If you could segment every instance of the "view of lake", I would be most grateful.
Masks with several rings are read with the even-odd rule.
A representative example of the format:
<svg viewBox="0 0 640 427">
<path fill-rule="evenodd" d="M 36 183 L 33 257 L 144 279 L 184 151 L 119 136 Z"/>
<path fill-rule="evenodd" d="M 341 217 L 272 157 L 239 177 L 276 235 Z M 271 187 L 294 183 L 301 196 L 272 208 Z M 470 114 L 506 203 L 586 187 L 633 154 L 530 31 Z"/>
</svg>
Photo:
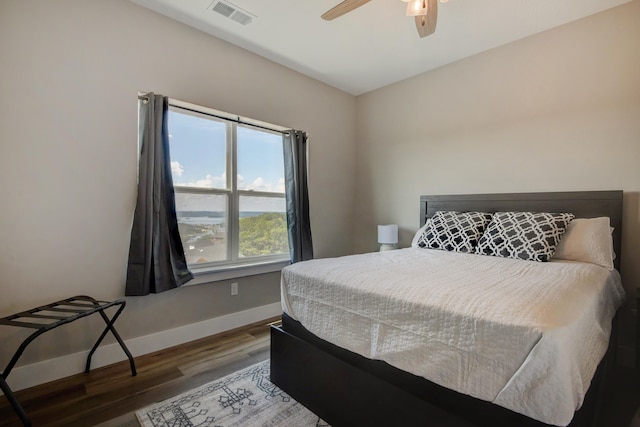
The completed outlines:
<svg viewBox="0 0 640 427">
<path fill-rule="evenodd" d="M 228 239 L 225 212 L 219 211 L 177 211 L 179 230 L 185 253 L 186 261 L 190 265 L 226 260 L 229 256 L 227 243 Z M 286 214 L 282 212 L 256 211 L 241 211 L 240 216 L 240 221 L 238 233 L 239 249 L 237 257 L 283 254 L 288 252 L 288 241 L 286 229 Z"/>
<path fill-rule="evenodd" d="M 207 225 L 214 224 L 221 224 L 225 222 L 225 213 L 223 212 L 190 211 L 177 211 L 177 218 L 179 223 L 190 224 L 194 225 L 199 224 Z M 268 212 L 258 211 L 241 211 L 239 215 L 241 218 L 254 217 Z M 283 211 L 278 213 L 284 213 Z"/>
</svg>

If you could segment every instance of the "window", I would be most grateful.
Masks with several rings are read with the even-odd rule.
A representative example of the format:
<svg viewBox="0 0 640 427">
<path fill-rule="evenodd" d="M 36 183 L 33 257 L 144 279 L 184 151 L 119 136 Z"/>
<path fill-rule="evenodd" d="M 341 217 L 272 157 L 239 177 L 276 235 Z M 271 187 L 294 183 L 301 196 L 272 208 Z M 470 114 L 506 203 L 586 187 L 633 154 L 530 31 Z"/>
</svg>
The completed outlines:
<svg viewBox="0 0 640 427">
<path fill-rule="evenodd" d="M 282 135 L 275 125 L 272 129 L 228 119 L 226 114 L 205 108 L 172 101 L 169 108 L 168 122 L 172 176 L 174 184 L 178 225 L 188 265 L 193 269 L 213 269 L 289 260 L 286 212 Z"/>
</svg>

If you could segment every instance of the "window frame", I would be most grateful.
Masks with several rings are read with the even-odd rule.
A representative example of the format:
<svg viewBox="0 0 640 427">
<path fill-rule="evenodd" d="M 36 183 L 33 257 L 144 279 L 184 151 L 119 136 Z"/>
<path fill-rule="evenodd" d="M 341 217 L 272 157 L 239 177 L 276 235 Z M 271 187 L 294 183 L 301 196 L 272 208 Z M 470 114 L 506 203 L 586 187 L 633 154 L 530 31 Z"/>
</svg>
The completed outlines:
<svg viewBox="0 0 640 427">
<path fill-rule="evenodd" d="M 278 271 L 290 263 L 290 253 L 240 257 L 239 253 L 240 239 L 239 233 L 240 219 L 240 197 L 259 197 L 283 199 L 286 207 L 286 193 L 271 192 L 250 190 L 242 190 L 237 188 L 238 153 L 237 146 L 238 126 L 254 128 L 260 131 L 275 134 L 284 134 L 288 128 L 234 115 L 206 107 L 169 98 L 169 110 L 179 113 L 194 114 L 225 123 L 226 139 L 226 188 L 209 188 L 174 185 L 174 193 L 179 194 L 191 194 L 224 195 L 227 199 L 227 235 L 226 239 L 227 251 L 227 260 L 214 261 L 198 264 L 188 265 L 195 278 L 187 284 L 196 284 L 219 280 Z"/>
</svg>

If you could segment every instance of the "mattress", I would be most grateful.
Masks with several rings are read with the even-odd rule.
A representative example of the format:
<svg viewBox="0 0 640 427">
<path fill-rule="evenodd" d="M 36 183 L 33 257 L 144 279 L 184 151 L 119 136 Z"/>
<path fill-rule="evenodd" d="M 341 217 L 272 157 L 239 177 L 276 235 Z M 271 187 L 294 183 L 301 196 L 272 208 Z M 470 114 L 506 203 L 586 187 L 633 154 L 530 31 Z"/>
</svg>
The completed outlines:
<svg viewBox="0 0 640 427">
<path fill-rule="evenodd" d="M 391 365 L 462 393 L 494 403 L 548 424 L 567 425 L 581 405 L 597 366 L 607 350 L 612 319 L 625 298 L 618 273 L 592 264 L 564 261 L 542 263 L 486 256 L 416 248 L 299 262 L 282 270 L 282 302 L 284 312 L 322 339 L 371 359 L 383 360 Z"/>
</svg>

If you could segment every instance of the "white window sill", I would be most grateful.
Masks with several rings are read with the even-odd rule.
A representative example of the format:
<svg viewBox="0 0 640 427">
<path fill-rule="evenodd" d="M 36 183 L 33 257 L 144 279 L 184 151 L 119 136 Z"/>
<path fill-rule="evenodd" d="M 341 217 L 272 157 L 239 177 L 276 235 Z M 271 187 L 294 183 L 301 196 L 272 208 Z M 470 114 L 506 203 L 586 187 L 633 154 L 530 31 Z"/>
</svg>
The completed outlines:
<svg viewBox="0 0 640 427">
<path fill-rule="evenodd" d="M 290 264 L 289 260 L 282 261 L 276 261 L 265 263 L 260 263 L 252 264 L 217 267 L 201 268 L 203 269 L 192 268 L 191 271 L 194 275 L 194 279 L 182 286 L 187 286 L 207 283 L 243 277 L 280 271 L 286 266 Z"/>
</svg>

